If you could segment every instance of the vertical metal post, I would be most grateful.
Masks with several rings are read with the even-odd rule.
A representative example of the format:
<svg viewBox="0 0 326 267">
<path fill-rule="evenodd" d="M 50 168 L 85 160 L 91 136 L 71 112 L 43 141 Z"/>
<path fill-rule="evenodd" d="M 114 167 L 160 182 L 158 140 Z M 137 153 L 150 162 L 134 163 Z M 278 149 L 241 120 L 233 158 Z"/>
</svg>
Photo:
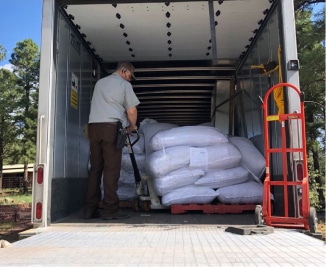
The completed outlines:
<svg viewBox="0 0 326 267">
<path fill-rule="evenodd" d="M 214 13 L 214 8 L 213 1 L 211 0 L 208 1 L 209 11 L 210 24 L 211 38 L 212 56 L 213 65 L 216 65 L 217 63 L 217 53 L 216 36 L 215 28 Z"/>
</svg>

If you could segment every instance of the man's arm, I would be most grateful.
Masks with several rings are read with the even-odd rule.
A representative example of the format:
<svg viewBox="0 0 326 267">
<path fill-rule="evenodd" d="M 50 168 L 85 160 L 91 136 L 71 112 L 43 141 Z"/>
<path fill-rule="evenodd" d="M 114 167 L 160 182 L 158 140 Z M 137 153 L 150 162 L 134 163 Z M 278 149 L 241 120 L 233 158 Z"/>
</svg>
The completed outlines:
<svg viewBox="0 0 326 267">
<path fill-rule="evenodd" d="M 128 130 L 133 131 L 137 130 L 136 121 L 137 123 L 137 108 L 135 107 L 133 107 L 127 110 L 127 116 L 129 123 Z"/>
</svg>

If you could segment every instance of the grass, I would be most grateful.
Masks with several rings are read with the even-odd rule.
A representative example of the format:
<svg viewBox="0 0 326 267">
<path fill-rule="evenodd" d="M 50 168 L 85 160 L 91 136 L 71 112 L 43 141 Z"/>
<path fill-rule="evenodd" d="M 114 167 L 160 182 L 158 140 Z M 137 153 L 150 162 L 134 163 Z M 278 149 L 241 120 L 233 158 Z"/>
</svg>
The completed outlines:
<svg viewBox="0 0 326 267">
<path fill-rule="evenodd" d="M 19 189 L 4 189 L 0 190 L 0 205 L 7 205 L 24 204 L 28 204 L 32 202 L 32 197 L 31 190 L 28 190 L 28 194 L 23 194 L 21 190 Z"/>
</svg>

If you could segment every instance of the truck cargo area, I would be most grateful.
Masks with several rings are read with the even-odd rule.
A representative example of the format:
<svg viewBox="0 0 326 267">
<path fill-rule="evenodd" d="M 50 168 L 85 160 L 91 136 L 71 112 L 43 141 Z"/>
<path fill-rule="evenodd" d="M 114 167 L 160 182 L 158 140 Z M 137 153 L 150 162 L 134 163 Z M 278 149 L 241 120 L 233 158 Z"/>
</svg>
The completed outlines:
<svg viewBox="0 0 326 267">
<path fill-rule="evenodd" d="M 89 145 L 87 137 L 87 126 L 93 89 L 97 80 L 113 72 L 118 61 L 130 61 L 135 67 L 136 80 L 132 82 L 134 90 L 141 103 L 138 107 L 138 123 L 149 119 L 181 127 L 208 124 L 227 136 L 236 136 L 249 139 L 264 156 L 262 98 L 270 87 L 282 80 L 298 85 L 298 70 L 287 70 L 287 62 L 297 58 L 295 47 L 295 31 L 292 7 L 293 1 L 263 0 L 177 1 L 43 0 L 43 10 L 38 128 L 37 160 L 33 188 L 33 206 L 32 219 L 35 226 L 48 226 L 77 214 L 83 206 L 87 181 L 89 156 Z M 273 193 L 276 212 L 283 215 L 283 191 L 277 189 Z M 296 216 L 297 188 L 289 190 L 290 215 Z M 291 112 L 297 108 L 298 103 L 289 92 L 285 92 L 285 108 Z M 283 173 L 278 154 L 272 158 L 271 169 L 275 170 L 275 177 Z M 273 62 L 277 65 L 268 76 L 260 66 Z M 193 206 L 194 215 L 203 215 L 202 222 L 209 218 L 223 218 L 216 215 L 203 214 Z M 167 212 L 173 224 L 172 214 L 168 210 L 153 211 L 153 217 Z M 280 144 L 280 136 L 272 135 L 271 142 L 274 146 Z M 133 214 L 145 223 L 151 215 Z M 270 110 L 277 113 L 276 103 L 271 101 Z M 280 125 L 276 121 L 273 129 L 279 129 Z M 191 216 L 185 208 L 183 216 Z M 254 213 L 244 209 L 245 215 Z"/>
</svg>

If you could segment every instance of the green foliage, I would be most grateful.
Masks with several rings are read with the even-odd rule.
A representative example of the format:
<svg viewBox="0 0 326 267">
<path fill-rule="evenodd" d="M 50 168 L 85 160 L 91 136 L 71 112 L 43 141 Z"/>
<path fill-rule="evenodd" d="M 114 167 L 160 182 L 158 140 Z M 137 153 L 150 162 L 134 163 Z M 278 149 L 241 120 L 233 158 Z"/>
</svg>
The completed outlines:
<svg viewBox="0 0 326 267">
<path fill-rule="evenodd" d="M 3 61 L 5 59 L 6 55 L 6 50 L 0 43 L 0 61 Z"/>
<path fill-rule="evenodd" d="M 300 87 L 305 96 L 306 135 L 308 159 L 310 194 L 311 204 L 317 208 L 321 208 L 322 205 L 325 205 L 325 126 L 325 48 L 323 44 L 325 36 L 325 13 L 321 12 L 312 18 L 312 14 L 309 9 L 296 11 L 297 40 L 298 48 L 298 54 L 301 66 L 300 71 Z"/>
<path fill-rule="evenodd" d="M 14 114 L 19 108 L 18 104 L 16 100 L 18 96 L 17 85 L 17 78 L 14 74 L 9 71 L 4 69 L 0 69 L 0 161 L 0 166 L 2 170 L 2 161 L 7 159 L 11 157 L 14 153 L 14 141 L 18 135 L 16 126 L 15 128 L 15 123 Z"/>
<path fill-rule="evenodd" d="M 317 178 L 321 176 L 320 170 L 315 170 L 313 167 L 313 162 L 312 157 L 308 158 L 308 163 L 309 183 L 309 194 L 310 202 L 311 206 L 315 207 L 317 211 L 322 209 L 323 207 L 321 202 L 320 204 L 320 197 L 319 192 L 321 191 L 325 194 L 325 177 L 326 176 L 322 175 L 323 179 L 321 179 L 321 183 L 317 183 Z"/>
<path fill-rule="evenodd" d="M 15 152 L 11 159 L 12 163 L 26 163 L 35 161 L 36 149 L 36 139 L 37 119 L 38 97 L 39 66 L 39 50 L 37 45 L 30 39 L 25 39 L 24 41 L 18 42 L 11 56 L 10 63 L 14 66 L 13 71 L 17 78 L 17 84 L 18 86 L 17 91 L 19 95 L 16 99 L 19 106 L 15 113 L 15 123 L 17 131 L 17 138 L 14 146 Z"/>
</svg>

